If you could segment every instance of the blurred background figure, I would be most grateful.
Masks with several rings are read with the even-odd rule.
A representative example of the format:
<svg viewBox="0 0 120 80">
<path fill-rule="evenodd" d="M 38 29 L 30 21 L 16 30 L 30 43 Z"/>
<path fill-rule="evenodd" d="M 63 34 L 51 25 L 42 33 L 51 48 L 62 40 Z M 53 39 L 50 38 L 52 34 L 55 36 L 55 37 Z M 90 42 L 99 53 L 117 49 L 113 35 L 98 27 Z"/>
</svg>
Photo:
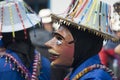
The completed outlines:
<svg viewBox="0 0 120 80">
<path fill-rule="evenodd" d="M 50 9 L 43 9 L 39 11 L 39 17 L 43 18 L 42 19 L 43 26 L 46 31 L 51 32 L 54 30 L 52 26 L 52 22 L 51 13 L 52 13 Z"/>
<path fill-rule="evenodd" d="M 100 56 L 103 64 L 111 68 L 111 70 L 112 68 L 118 78 L 118 80 L 120 80 L 120 74 L 119 76 L 120 70 L 120 40 L 119 41 L 115 43 L 110 40 L 109 40 L 107 41 L 106 42 L 106 43 L 103 47 L 100 53 Z M 111 29 L 111 32 L 114 32 L 115 36 L 116 36 L 120 39 L 120 2 L 117 2 L 113 4 L 113 9 L 112 14 L 111 25 L 112 25 L 110 29 Z"/>
<path fill-rule="evenodd" d="M 36 48 L 36 49 L 42 53 L 40 54 L 48 58 L 48 60 L 50 56 L 48 52 L 48 48 L 44 45 L 44 43 L 52 38 L 52 33 L 54 30 L 52 26 L 52 20 L 50 16 L 51 12 L 50 9 L 43 9 L 39 11 L 39 17 L 41 17 L 42 23 L 42 27 L 39 27 L 35 29 L 35 35 L 34 34 L 34 30 L 31 31 L 30 35 L 33 36 L 35 36 L 35 38 L 33 37 L 31 39 L 33 44 Z"/>
<path fill-rule="evenodd" d="M 116 54 L 119 54 L 120 56 L 120 44 L 116 46 L 114 50 Z"/>
<path fill-rule="evenodd" d="M 0 11 L 0 24 L 1 22 L 0 31 L 0 80 L 50 80 L 50 76 L 51 70 L 50 65 L 50 61 L 46 58 L 40 55 L 40 54 L 35 48 L 32 44 L 31 39 L 29 34 L 30 30 L 36 28 L 34 27 L 38 27 L 38 25 L 41 21 L 37 14 L 32 10 L 30 8 L 23 0 L 6 0 L 0 2 L 0 9 L 1 7 L 2 11 Z"/>
</svg>

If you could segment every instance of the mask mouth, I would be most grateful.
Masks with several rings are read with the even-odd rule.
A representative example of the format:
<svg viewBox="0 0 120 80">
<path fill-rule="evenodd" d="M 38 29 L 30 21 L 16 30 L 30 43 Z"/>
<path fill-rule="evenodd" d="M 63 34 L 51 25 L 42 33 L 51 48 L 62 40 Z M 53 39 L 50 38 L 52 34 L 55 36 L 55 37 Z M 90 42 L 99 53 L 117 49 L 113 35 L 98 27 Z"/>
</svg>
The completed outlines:
<svg viewBox="0 0 120 80">
<path fill-rule="evenodd" d="M 60 68 L 67 69 L 71 67 L 69 66 L 68 66 L 56 64 L 53 62 L 51 62 L 51 66 L 56 68 Z"/>
<path fill-rule="evenodd" d="M 48 49 L 48 51 L 50 54 L 50 59 L 53 61 L 57 59 L 58 57 L 59 59 L 60 54 L 59 56 L 59 52 L 58 54 L 55 50 L 51 49 Z"/>
</svg>

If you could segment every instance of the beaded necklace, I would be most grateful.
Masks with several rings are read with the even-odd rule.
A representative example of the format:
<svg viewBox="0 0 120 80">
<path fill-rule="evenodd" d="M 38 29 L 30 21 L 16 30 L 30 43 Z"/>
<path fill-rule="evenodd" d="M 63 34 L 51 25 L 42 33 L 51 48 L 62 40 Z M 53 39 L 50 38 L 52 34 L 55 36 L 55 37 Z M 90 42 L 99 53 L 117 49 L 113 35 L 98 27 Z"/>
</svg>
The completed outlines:
<svg viewBox="0 0 120 80">
<path fill-rule="evenodd" d="M 5 50 L 3 51 L 4 53 L 2 56 L 0 53 L 0 58 L 5 57 L 5 63 L 4 68 L 8 62 L 9 64 L 10 62 L 10 68 L 12 68 L 12 70 L 16 70 L 22 74 L 20 75 L 26 79 L 24 80 L 38 80 L 38 78 L 37 78 L 40 73 L 40 67 L 41 69 L 40 62 L 41 58 L 40 57 L 40 53 L 36 51 L 35 52 L 34 60 L 33 65 L 33 70 L 32 75 L 25 66 L 15 59 L 12 55 L 5 52 Z M 13 64 L 14 65 L 11 64 L 12 62 Z"/>
<path fill-rule="evenodd" d="M 117 79 L 112 71 L 113 70 L 111 70 L 104 65 L 99 64 L 95 64 L 93 65 L 88 67 L 83 70 L 76 75 L 72 80 L 78 80 L 87 73 L 95 69 L 102 69 L 109 73 L 110 75 L 111 77 L 112 75 L 112 80 L 117 80 Z M 70 74 L 68 74 L 67 77 L 66 76 L 64 80 L 71 80 L 69 78 Z"/>
</svg>

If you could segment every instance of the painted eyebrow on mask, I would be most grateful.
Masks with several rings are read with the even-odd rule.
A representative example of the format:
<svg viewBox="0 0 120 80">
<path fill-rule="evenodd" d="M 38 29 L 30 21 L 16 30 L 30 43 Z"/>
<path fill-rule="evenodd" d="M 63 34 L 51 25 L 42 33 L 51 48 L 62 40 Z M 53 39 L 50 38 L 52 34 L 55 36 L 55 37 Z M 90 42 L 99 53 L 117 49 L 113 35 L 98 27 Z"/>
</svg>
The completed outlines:
<svg viewBox="0 0 120 80">
<path fill-rule="evenodd" d="M 65 40 L 65 38 L 63 36 L 56 32 L 51 33 L 54 35 L 52 36 L 58 36 Z"/>
</svg>

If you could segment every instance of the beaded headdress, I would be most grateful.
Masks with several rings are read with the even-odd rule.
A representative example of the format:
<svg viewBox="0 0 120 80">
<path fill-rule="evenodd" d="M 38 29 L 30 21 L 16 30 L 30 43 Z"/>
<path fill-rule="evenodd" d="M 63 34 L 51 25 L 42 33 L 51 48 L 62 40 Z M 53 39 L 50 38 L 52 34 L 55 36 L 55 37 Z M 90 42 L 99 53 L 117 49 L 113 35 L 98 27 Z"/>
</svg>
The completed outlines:
<svg viewBox="0 0 120 80">
<path fill-rule="evenodd" d="M 0 4 L 0 33 L 3 33 L 12 32 L 13 37 L 15 37 L 15 31 L 24 30 L 24 34 L 26 35 L 26 29 L 32 27 L 41 21 L 40 20 L 40 19 L 34 11 L 32 11 L 32 9 L 22 0 L 4 0 L 6 1 L 1 1 Z"/>
<path fill-rule="evenodd" d="M 112 27 L 111 25 L 112 30 L 116 31 L 120 31 L 120 2 L 116 2 L 115 4 L 114 2 L 113 9 L 114 7 L 113 11 L 113 15 L 111 20 L 112 22 Z"/>
<path fill-rule="evenodd" d="M 82 31 L 88 30 L 88 32 L 93 33 L 97 36 L 99 36 L 105 39 L 106 40 L 110 39 L 110 40 L 114 41 L 118 41 L 118 40 L 114 35 L 110 29 L 111 23 L 110 25 L 111 19 L 111 6 L 104 2 L 99 0 L 72 0 L 72 1 L 68 9 L 64 14 L 60 15 L 52 14 L 53 21 L 56 23 L 61 24 L 67 25 L 67 27 L 73 27 L 79 30 L 84 30 Z"/>
</svg>

